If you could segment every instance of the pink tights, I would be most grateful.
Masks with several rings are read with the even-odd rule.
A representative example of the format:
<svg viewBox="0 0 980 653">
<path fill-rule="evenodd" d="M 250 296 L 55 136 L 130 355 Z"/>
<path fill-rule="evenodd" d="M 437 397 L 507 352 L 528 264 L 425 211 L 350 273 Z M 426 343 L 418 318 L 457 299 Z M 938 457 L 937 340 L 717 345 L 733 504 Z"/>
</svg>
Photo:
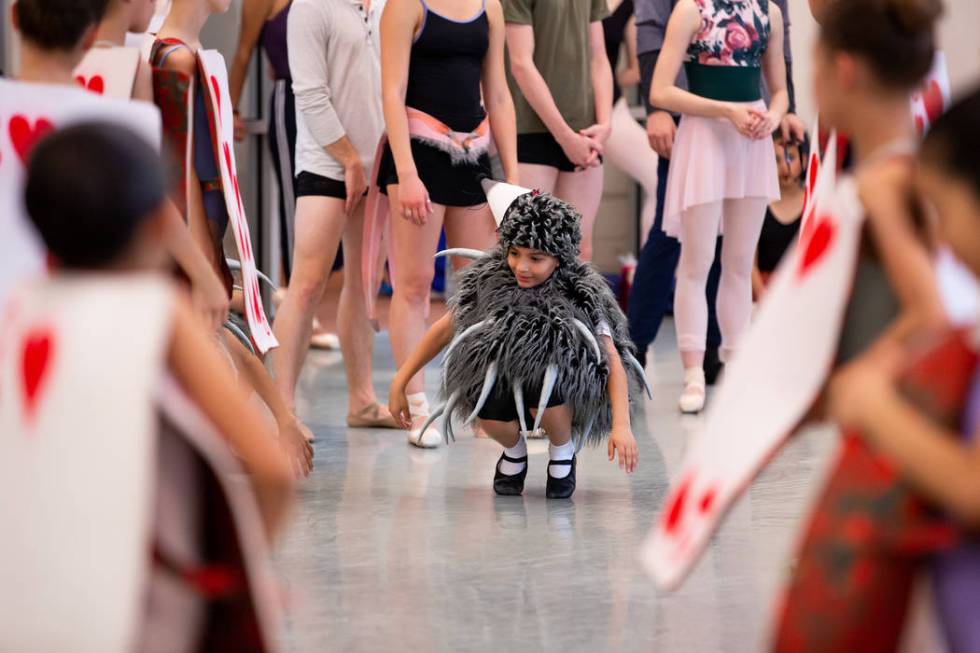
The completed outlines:
<svg viewBox="0 0 980 653">
<path fill-rule="evenodd" d="M 717 316 L 722 338 L 721 358 L 726 361 L 737 347 L 740 338 L 750 323 L 752 298 L 751 275 L 758 241 L 768 201 L 764 198 L 731 199 L 692 206 L 681 215 L 681 254 L 677 272 L 674 313 L 680 352 L 703 352 L 705 348 L 708 314 L 705 290 L 707 278 L 714 258 L 715 245 L 720 223 L 724 215 L 724 235 L 721 257 L 722 271 L 716 304 Z"/>
</svg>

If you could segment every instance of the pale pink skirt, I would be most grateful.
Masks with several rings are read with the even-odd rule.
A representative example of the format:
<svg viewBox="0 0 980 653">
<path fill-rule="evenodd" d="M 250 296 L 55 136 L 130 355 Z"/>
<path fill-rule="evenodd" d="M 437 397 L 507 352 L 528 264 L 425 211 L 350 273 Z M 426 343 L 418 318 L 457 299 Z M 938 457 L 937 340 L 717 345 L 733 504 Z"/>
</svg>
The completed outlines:
<svg viewBox="0 0 980 653">
<path fill-rule="evenodd" d="M 780 198 L 777 169 L 772 138 L 750 139 L 741 135 L 728 119 L 684 115 L 680 122 L 673 147 L 666 190 L 663 229 L 670 236 L 679 238 L 682 212 L 693 206 L 729 199 L 762 198 L 774 201 Z M 765 104 L 760 100 L 752 105 L 764 108 Z M 724 232 L 724 216 L 718 230 Z"/>
</svg>

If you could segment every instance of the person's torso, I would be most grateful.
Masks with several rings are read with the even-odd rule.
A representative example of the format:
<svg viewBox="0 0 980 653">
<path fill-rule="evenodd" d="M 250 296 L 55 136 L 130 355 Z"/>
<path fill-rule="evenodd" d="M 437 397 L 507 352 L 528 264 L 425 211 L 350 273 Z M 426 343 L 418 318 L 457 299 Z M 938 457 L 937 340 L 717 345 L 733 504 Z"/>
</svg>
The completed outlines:
<svg viewBox="0 0 980 653">
<path fill-rule="evenodd" d="M 319 8 L 326 32 L 326 46 L 323 52 L 309 54 L 325 58 L 330 101 L 348 139 L 359 154 L 366 168 L 370 169 L 379 138 L 384 131 L 384 120 L 381 101 L 380 20 L 386 0 L 373 0 L 367 8 L 357 0 L 293 0 L 293 7 L 305 2 Z M 297 110 L 297 171 L 305 170 L 338 179 L 343 179 L 343 166 L 327 154 L 322 146 L 318 144 L 304 121 L 301 112 Z"/>
<path fill-rule="evenodd" d="M 287 30 L 288 16 L 293 2 L 288 2 L 285 6 L 268 18 L 263 25 L 260 35 L 259 43 L 268 58 L 274 74 L 275 79 L 291 79 L 288 60 Z"/>
<path fill-rule="evenodd" d="M 533 5 L 534 63 L 546 83 L 562 116 L 572 129 L 577 130 L 590 126 L 595 120 L 594 95 L 591 76 L 589 30 L 593 15 L 593 0 L 534 0 Z M 517 115 L 518 133 L 540 133 L 549 131 L 530 106 L 510 72 L 508 61 L 508 77 Z"/>
<path fill-rule="evenodd" d="M 786 252 L 798 237 L 801 221 L 799 216 L 794 220 L 785 224 L 779 220 L 772 214 L 771 210 L 767 208 L 764 222 L 758 246 L 757 262 L 760 272 L 773 272 L 776 268 Z"/>
<path fill-rule="evenodd" d="M 770 29 L 767 0 L 695 0 L 701 15 L 701 27 L 692 40 L 685 57 L 685 62 L 713 66 L 750 67 L 761 67 L 761 59 L 767 47 Z"/>
<path fill-rule="evenodd" d="M 481 98 L 481 77 L 483 62 L 489 47 L 489 24 L 484 2 L 473 17 L 462 20 L 451 19 L 430 8 L 423 0 L 423 22 L 411 49 L 406 99 L 406 105 L 431 115 L 457 131 L 467 132 L 475 129 L 485 116 Z"/>
</svg>

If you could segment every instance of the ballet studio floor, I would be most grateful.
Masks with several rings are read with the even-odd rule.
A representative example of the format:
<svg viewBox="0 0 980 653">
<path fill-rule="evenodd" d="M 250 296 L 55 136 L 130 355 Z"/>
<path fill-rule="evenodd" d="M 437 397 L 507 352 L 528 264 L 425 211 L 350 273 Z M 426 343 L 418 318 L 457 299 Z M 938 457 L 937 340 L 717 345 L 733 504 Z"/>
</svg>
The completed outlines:
<svg viewBox="0 0 980 653">
<path fill-rule="evenodd" d="M 700 417 L 681 417 L 675 407 L 682 377 L 671 322 L 664 323 L 648 370 L 656 395 L 638 411 L 633 424 L 642 459 L 636 474 L 629 478 L 606 459 L 605 450 L 584 450 L 578 465 L 578 490 L 571 501 L 548 501 L 543 497 L 548 445 L 540 440 L 530 442 L 530 468 L 524 497 L 497 498 L 491 490 L 492 470 L 501 450 L 494 442 L 462 434 L 454 445 L 426 452 L 409 446 L 400 432 L 346 429 L 346 396 L 342 360 L 337 352 L 312 352 L 301 380 L 299 412 L 317 435 L 315 470 L 300 487 L 297 513 L 275 560 L 291 608 L 283 642 L 286 651 L 427 652 L 488 651 L 630 651 L 684 653 L 764 650 L 777 590 L 788 568 L 797 528 L 825 470 L 836 437 L 826 429 L 809 430 L 789 443 L 735 507 L 691 577 L 677 593 L 659 592 L 637 563 L 637 550 L 655 518 Z M 377 339 L 375 385 L 384 400 L 394 366 L 386 336 Z M 430 397 L 435 397 L 435 374 L 428 375 Z"/>
</svg>

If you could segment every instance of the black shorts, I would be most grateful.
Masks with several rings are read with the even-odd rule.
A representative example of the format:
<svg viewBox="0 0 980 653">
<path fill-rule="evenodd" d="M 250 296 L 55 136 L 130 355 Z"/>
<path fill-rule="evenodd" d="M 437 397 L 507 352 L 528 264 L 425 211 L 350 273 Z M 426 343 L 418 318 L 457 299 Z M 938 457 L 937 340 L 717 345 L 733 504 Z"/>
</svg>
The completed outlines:
<svg viewBox="0 0 980 653">
<path fill-rule="evenodd" d="M 413 139 L 410 144 L 418 175 L 425 186 L 432 203 L 452 207 L 469 207 L 485 204 L 487 200 L 481 184 L 483 177 L 493 178 L 489 154 L 484 153 L 475 164 L 454 164 L 448 153 Z M 380 187 L 382 193 L 387 194 L 387 186 L 398 183 L 397 173 L 390 145 L 386 144 L 382 153 L 376 182 Z"/>
<path fill-rule="evenodd" d="M 303 170 L 296 178 L 296 197 L 312 196 L 321 197 L 330 197 L 345 200 L 347 196 L 345 182 L 333 179 Z M 336 271 L 343 268 L 343 249 L 339 247 L 331 271 Z"/>
<path fill-rule="evenodd" d="M 310 196 L 331 197 L 346 200 L 347 196 L 345 182 L 341 180 L 337 180 L 306 171 L 301 171 L 297 177 L 296 182 L 296 197 Z"/>
<path fill-rule="evenodd" d="M 577 168 L 568 158 L 551 133 L 530 133 L 528 134 L 519 134 L 517 138 L 518 159 L 519 163 L 543 165 L 555 168 L 562 172 L 574 172 Z"/>
<path fill-rule="evenodd" d="M 507 422 L 517 422 L 519 418 L 511 386 L 504 384 L 497 384 L 484 406 L 478 414 L 479 419 Z M 539 384 L 538 386 L 524 388 L 525 425 L 530 428 L 534 421 L 530 408 L 537 408 L 541 389 Z M 565 401 L 556 390 L 552 394 L 546 407 L 550 408 L 562 405 Z"/>
</svg>

